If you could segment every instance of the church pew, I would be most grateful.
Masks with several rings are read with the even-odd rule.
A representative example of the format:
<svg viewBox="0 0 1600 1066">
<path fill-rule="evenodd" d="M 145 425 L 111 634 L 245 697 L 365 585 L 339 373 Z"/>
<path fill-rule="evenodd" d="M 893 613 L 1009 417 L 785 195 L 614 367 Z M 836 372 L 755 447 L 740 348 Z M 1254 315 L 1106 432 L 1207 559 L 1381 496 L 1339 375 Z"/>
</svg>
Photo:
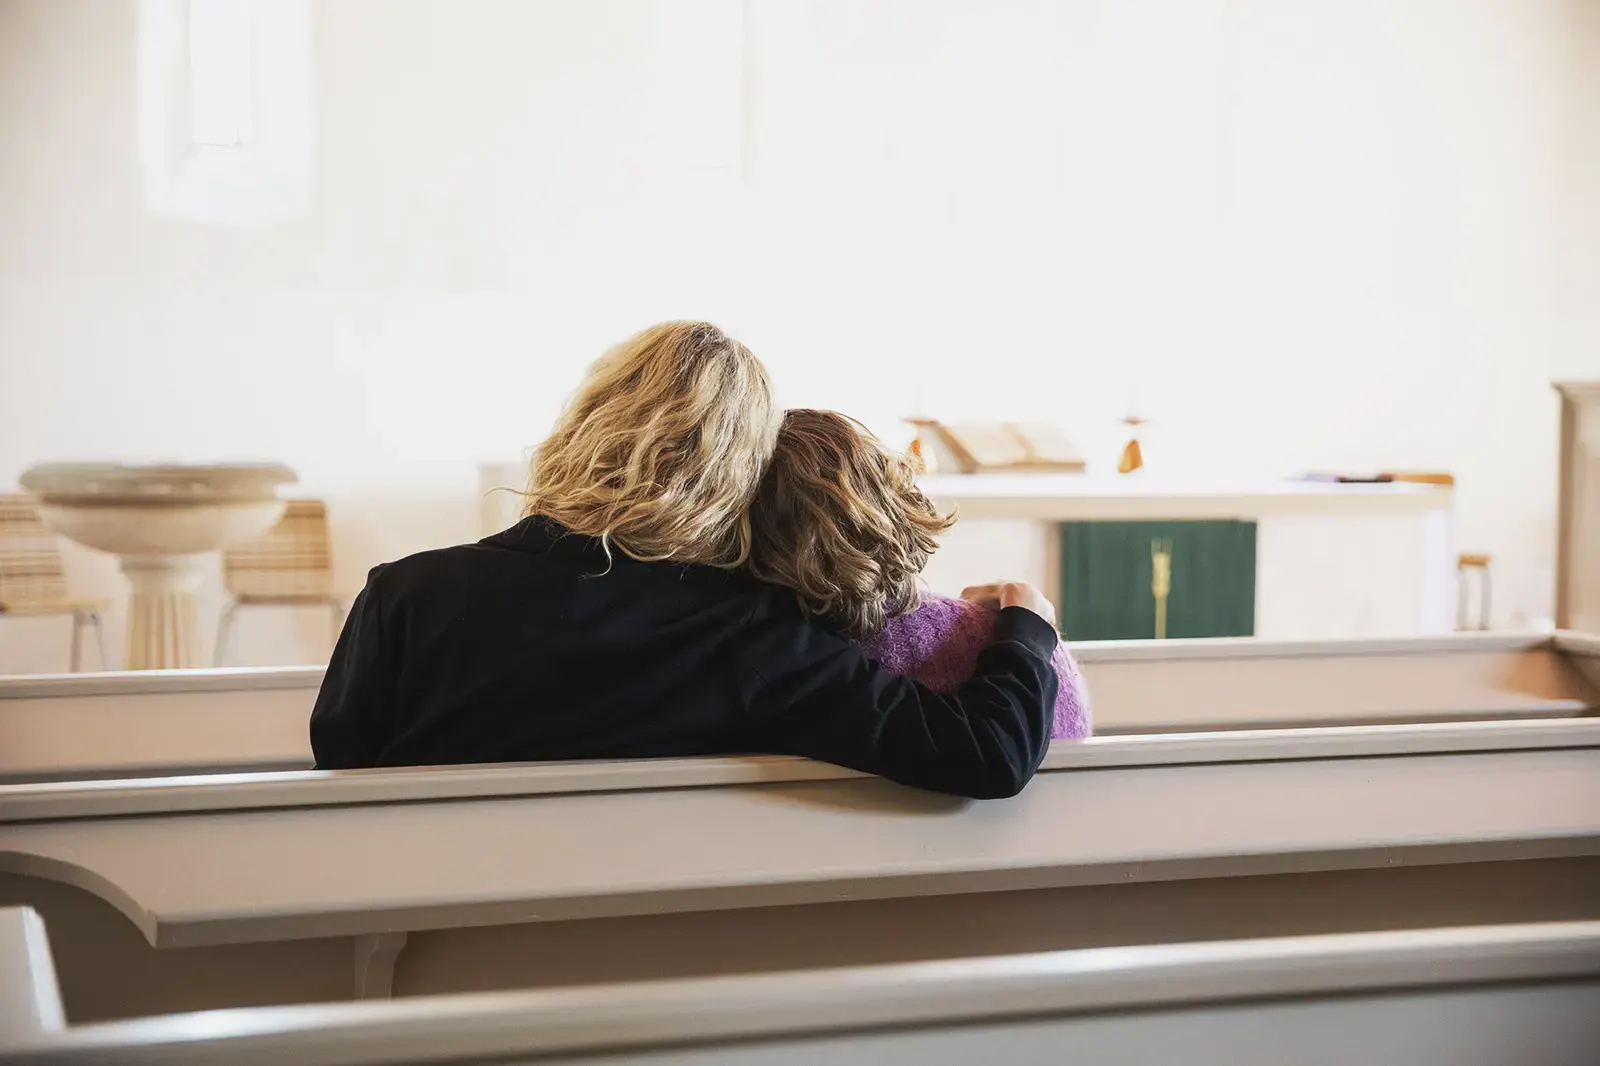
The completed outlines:
<svg viewBox="0 0 1600 1066">
<path fill-rule="evenodd" d="M 36 906 L 52 931 L 69 1017 L 79 1021 L 202 1008 L 573 984 L 1115 945 L 1465 924 L 1600 918 L 1600 721 L 1551 719 L 1105 738 L 1054 747 L 1037 779 L 1015 800 L 981 803 L 925 794 L 824 764 L 775 757 L 253 775 L 24 785 L 0 788 L 0 904 Z"/>
<path fill-rule="evenodd" d="M 322 666 L 135 672 L 29 677 L 0 677 L 0 783 L 166 775 L 170 774 L 303 769 L 312 765 L 306 724 L 323 674 Z"/>
<path fill-rule="evenodd" d="M 1600 922 L 1459 928 L 1147 946 L 482 995 L 438 996 L 400 1002 L 257 1008 L 7 1032 L 0 1036 L 0 1063 L 69 1066 L 107 1061 L 202 1066 L 296 1063 L 305 1066 L 435 1066 L 514 1062 L 600 1066 L 792 1066 L 817 1063 L 891 1066 L 966 1066 L 981 1061 L 1059 1066 L 1113 1062 L 1136 1066 L 1277 1066 L 1281 1063 L 1430 1066 L 1590 1066 L 1600 1045 Z"/>
<path fill-rule="evenodd" d="M 1098 732 L 1102 735 L 1391 722 L 1592 715 L 1600 706 L 1600 640 L 1573 635 L 1460 634 L 1448 637 L 1377 641 L 1283 643 L 1231 640 L 1105 642 L 1079 645 L 1075 649 L 1090 687 Z M 0 679 L 0 783 L 308 768 L 311 764 L 306 725 L 321 677 L 321 667 Z"/>
</svg>

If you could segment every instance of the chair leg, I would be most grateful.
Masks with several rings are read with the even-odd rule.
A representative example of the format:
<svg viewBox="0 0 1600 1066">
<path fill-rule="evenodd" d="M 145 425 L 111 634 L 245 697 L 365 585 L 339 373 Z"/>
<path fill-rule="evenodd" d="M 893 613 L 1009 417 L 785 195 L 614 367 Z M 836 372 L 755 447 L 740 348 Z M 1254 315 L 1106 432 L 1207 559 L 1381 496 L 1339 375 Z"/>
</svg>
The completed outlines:
<svg viewBox="0 0 1600 1066">
<path fill-rule="evenodd" d="M 94 627 L 100 659 L 100 666 L 102 671 L 109 671 L 111 668 L 109 664 L 105 634 L 101 616 L 97 610 L 88 611 L 88 620 Z"/>
<path fill-rule="evenodd" d="M 1492 585 L 1489 571 L 1486 566 L 1481 572 L 1480 583 L 1481 600 L 1480 605 L 1479 630 L 1489 630 L 1491 626 L 1490 618 Z"/>
<path fill-rule="evenodd" d="M 72 611 L 72 627 L 70 651 L 70 671 L 74 673 L 79 672 L 81 667 L 82 645 L 82 627 L 85 619 L 80 611 Z"/>
<path fill-rule="evenodd" d="M 213 659 L 213 666 L 220 667 L 225 665 L 227 648 L 235 615 L 239 609 L 240 604 L 234 603 L 225 609 L 220 620 Z"/>
</svg>

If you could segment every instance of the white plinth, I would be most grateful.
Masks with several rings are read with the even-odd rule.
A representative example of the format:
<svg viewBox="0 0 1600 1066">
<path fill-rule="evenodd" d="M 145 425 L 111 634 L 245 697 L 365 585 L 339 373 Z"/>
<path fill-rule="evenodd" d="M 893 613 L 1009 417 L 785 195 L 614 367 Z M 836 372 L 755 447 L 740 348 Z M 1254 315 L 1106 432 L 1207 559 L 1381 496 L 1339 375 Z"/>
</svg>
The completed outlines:
<svg viewBox="0 0 1600 1066">
<path fill-rule="evenodd" d="M 1165 481 L 1140 475 L 1114 478 L 1078 475 L 993 475 L 925 477 L 919 484 L 941 508 L 956 512 L 962 520 L 945 536 L 923 579 L 934 592 L 948 593 L 1004 575 L 1034 582 L 1053 596 L 1060 587 L 1057 523 L 1080 521 L 1174 521 L 1231 519 L 1257 522 L 1256 637 L 1273 640 L 1325 640 L 1437 635 L 1453 630 L 1456 562 L 1451 488 L 1409 483 L 1361 484 L 1283 481 L 1197 483 Z"/>
<path fill-rule="evenodd" d="M 292 470 L 276 464 L 122 466 L 117 464 L 41 464 L 22 474 L 21 486 L 39 499 L 42 518 L 57 533 L 85 546 L 117 555 L 130 587 L 125 669 L 183 669 L 200 664 L 195 590 L 203 577 L 205 556 L 264 534 L 282 513 L 285 504 L 276 497 L 277 486 L 297 480 Z"/>
<path fill-rule="evenodd" d="M 128 669 L 190 668 L 199 665 L 197 604 L 195 594 L 203 574 L 200 555 L 150 556 L 131 555 L 122 557 L 121 568 L 130 584 L 125 661 Z"/>
</svg>

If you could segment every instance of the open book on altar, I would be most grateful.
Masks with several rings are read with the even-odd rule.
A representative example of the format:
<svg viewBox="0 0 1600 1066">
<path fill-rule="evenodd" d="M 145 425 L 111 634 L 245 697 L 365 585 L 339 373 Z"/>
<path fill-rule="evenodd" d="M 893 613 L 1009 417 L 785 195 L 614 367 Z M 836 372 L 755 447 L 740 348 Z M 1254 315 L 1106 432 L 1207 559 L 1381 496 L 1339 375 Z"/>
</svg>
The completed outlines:
<svg viewBox="0 0 1600 1066">
<path fill-rule="evenodd" d="M 1086 464 L 1070 441 L 1056 427 L 1041 423 L 943 423 L 928 419 L 910 419 L 919 432 L 912 446 L 928 473 L 977 473 L 989 471 L 1022 472 L 1083 472 Z"/>
</svg>

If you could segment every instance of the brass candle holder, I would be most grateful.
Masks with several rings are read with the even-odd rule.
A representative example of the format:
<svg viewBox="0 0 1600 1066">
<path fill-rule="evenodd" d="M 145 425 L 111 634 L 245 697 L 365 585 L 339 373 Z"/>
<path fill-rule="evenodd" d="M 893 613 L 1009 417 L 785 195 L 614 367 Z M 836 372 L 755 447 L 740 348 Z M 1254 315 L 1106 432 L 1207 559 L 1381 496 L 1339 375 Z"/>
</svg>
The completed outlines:
<svg viewBox="0 0 1600 1066">
<path fill-rule="evenodd" d="M 1147 420 L 1131 414 L 1120 421 L 1130 429 L 1130 438 L 1121 455 L 1118 467 L 1119 474 L 1128 474 L 1143 467 L 1144 463 L 1139 436 L 1139 429 Z"/>
<path fill-rule="evenodd" d="M 1172 542 L 1168 539 L 1151 540 L 1152 580 L 1152 593 L 1155 603 L 1155 639 L 1165 639 L 1167 628 L 1167 609 L 1171 586 Z"/>
</svg>

